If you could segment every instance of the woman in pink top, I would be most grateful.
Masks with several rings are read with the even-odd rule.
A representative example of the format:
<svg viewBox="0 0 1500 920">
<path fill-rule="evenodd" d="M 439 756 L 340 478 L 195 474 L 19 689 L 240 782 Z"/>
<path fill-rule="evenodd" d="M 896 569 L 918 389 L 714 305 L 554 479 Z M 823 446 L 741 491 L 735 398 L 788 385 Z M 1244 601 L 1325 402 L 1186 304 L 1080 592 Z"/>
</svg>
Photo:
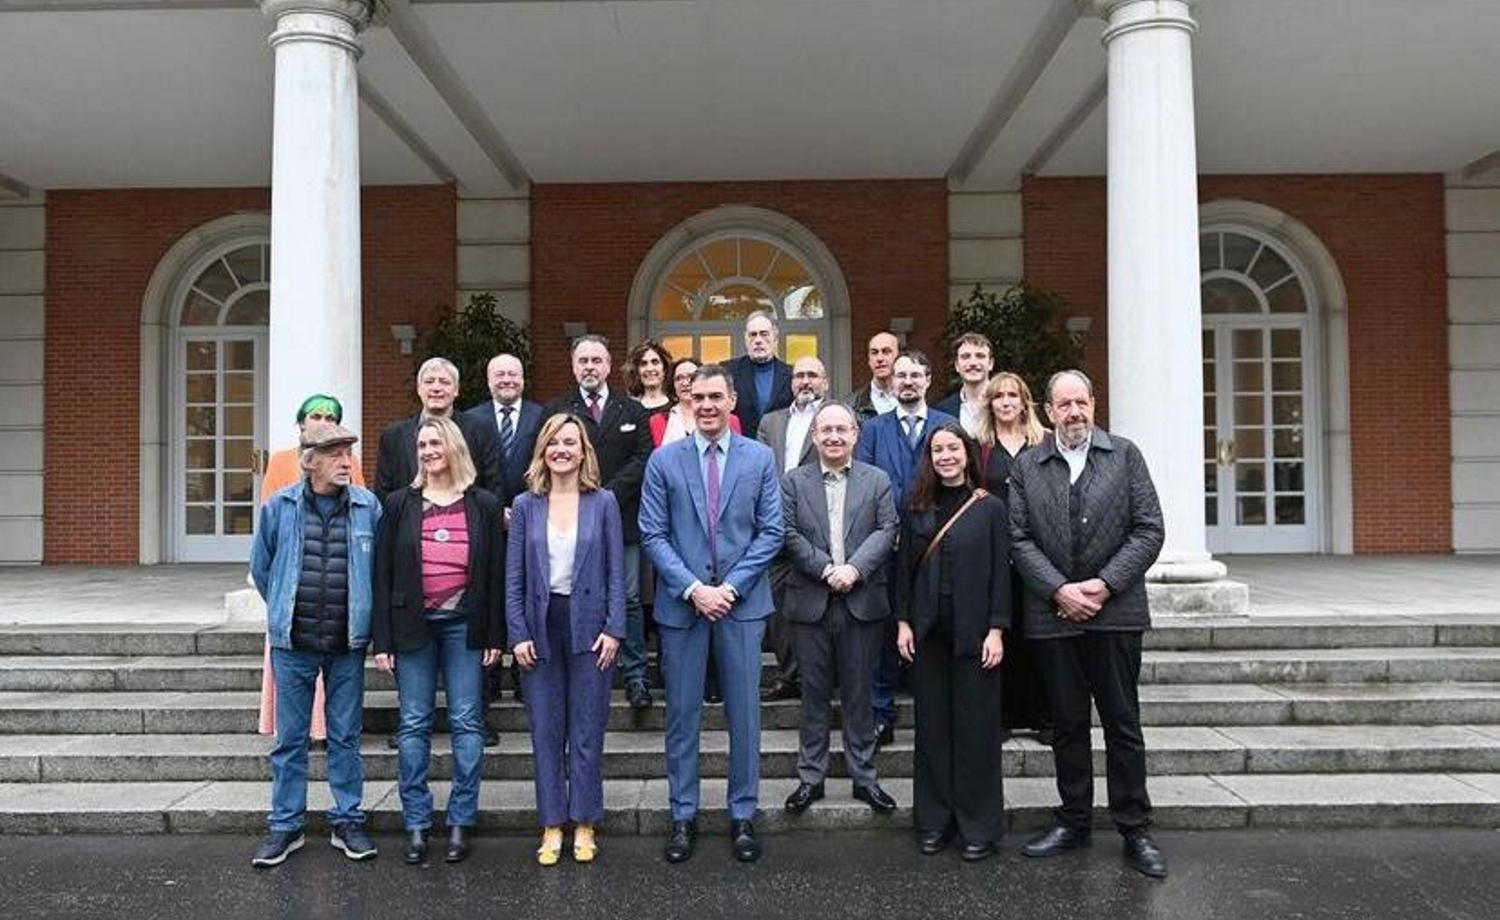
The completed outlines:
<svg viewBox="0 0 1500 920">
<path fill-rule="evenodd" d="M 483 744 L 483 670 L 498 660 L 504 644 L 503 613 L 504 540 L 499 500 L 475 485 L 476 471 L 460 429 L 447 417 L 424 420 L 417 430 L 418 474 L 411 485 L 387 495 L 377 537 L 372 635 L 376 667 L 396 675 L 399 714 L 398 749 L 399 788 L 407 837 L 403 858 L 410 864 L 424 863 L 434 811 L 428 776 L 438 674 L 443 675 L 452 747 L 453 782 L 446 812 L 448 862 L 460 862 L 469 852 L 469 831 L 477 820 Z"/>
</svg>

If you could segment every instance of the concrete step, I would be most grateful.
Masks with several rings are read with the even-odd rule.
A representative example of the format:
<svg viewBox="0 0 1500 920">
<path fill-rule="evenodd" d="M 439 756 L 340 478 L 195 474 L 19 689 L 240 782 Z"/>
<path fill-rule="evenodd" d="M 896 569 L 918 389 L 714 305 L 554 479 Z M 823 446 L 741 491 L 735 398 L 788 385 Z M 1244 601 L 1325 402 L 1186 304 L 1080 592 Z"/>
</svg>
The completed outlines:
<svg viewBox="0 0 1500 920">
<path fill-rule="evenodd" d="M 1195 774 L 1369 772 L 1500 772 L 1500 726 L 1397 726 L 1359 725 L 1308 727 L 1225 726 L 1220 728 L 1166 727 L 1146 729 L 1149 769 L 1153 777 Z M 215 780 L 269 781 L 269 738 L 247 734 L 188 734 L 180 735 L 21 735 L 0 737 L 0 782 L 149 782 Z M 651 779 L 665 776 L 664 738 L 660 732 L 610 732 L 604 744 L 604 776 L 611 779 Z M 535 775 L 530 740 L 525 732 L 505 732 L 498 746 L 484 751 L 486 779 L 528 779 Z M 1005 744 L 1002 770 L 1006 776 L 1052 776 L 1054 764 L 1051 750 L 1029 737 L 1015 737 Z M 796 730 L 774 729 L 761 733 L 761 770 L 764 778 L 795 778 L 798 746 Z M 394 780 L 398 775 L 397 754 L 386 746 L 386 735 L 365 735 L 361 754 L 367 780 Z M 883 777 L 911 777 L 913 766 L 913 734 L 900 730 L 896 741 L 877 754 L 877 767 Z M 724 731 L 706 731 L 701 738 L 703 776 L 725 777 L 728 769 L 728 737 Z M 436 779 L 452 778 L 451 738 L 439 734 L 433 739 L 431 775 Z M 832 737 L 830 767 L 834 776 L 846 776 L 841 738 Z M 1096 771 L 1103 775 L 1105 754 L 1102 734 L 1095 729 L 1093 743 Z M 310 754 L 310 771 L 317 779 L 326 776 L 326 755 L 316 750 Z"/>
<path fill-rule="evenodd" d="M 1147 649 L 1330 648 L 1452 646 L 1500 646 L 1500 614 L 1439 614 L 1330 616 L 1311 612 L 1303 616 L 1284 615 L 1242 618 L 1157 617 L 1154 629 L 1144 636 Z M 82 623 L 62 625 L 0 625 L 0 655 L 145 656 L 186 655 L 259 655 L 263 651 L 264 629 L 250 624 L 161 624 Z"/>
<path fill-rule="evenodd" d="M 1150 787 L 1157 825 L 1167 828 L 1283 827 L 1500 826 L 1500 774 L 1374 773 L 1334 775 L 1195 775 L 1153 778 Z M 148 783 L 0 783 L 0 834 L 78 833 L 259 833 L 263 830 L 270 789 L 265 782 L 205 781 Z M 850 796 L 847 783 L 830 782 L 827 797 L 801 816 L 788 816 L 779 806 L 795 786 L 795 779 L 771 779 L 761 783 L 757 829 L 763 833 L 887 829 L 904 839 L 911 831 L 912 782 L 895 778 L 883 784 L 902 806 L 894 815 L 875 815 Z M 664 836 L 670 823 L 666 780 L 606 780 L 604 835 L 641 835 Z M 493 780 L 482 785 L 480 825 L 485 832 L 535 834 L 534 784 L 523 780 Z M 1052 780 L 1044 778 L 1015 778 L 1004 781 L 1008 822 L 1014 832 L 1048 824 L 1057 797 Z M 395 833 L 401 828 L 399 795 L 392 781 L 370 781 L 365 784 L 364 802 L 376 832 Z M 704 780 L 699 820 L 705 846 L 727 845 L 711 837 L 726 832 L 724 780 Z M 323 835 L 327 827 L 319 813 L 330 805 L 326 785 L 309 785 L 310 832 Z M 1096 827 L 1108 828 L 1104 783 L 1096 783 Z M 447 800 L 447 783 L 433 783 L 438 804 Z"/>
<path fill-rule="evenodd" d="M 1414 647 L 1368 648 L 1155 650 L 1144 653 L 1141 677 L 1142 684 L 1272 683 L 1364 683 L 1381 682 L 1500 681 L 1500 647 L 1420 646 Z M 0 691 L 104 691 L 147 692 L 259 690 L 262 680 L 262 657 L 244 655 L 183 655 L 155 656 L 105 656 L 13 655 L 0 657 Z M 366 668 L 366 689 L 376 691 L 394 689 L 394 677 L 375 668 L 372 661 Z M 766 654 L 763 663 L 763 683 L 775 678 L 775 657 Z"/>
<path fill-rule="evenodd" d="M 1500 682 L 1410 683 L 1358 684 L 1154 684 L 1141 687 L 1142 724 L 1153 726 L 1301 725 L 1391 724 L 1400 725 L 1500 724 Z M 260 694 L 250 691 L 146 692 L 0 692 L 0 734 L 178 734 L 255 732 Z M 629 709 L 617 691 L 611 704 L 610 730 L 660 731 L 665 724 L 661 702 L 642 713 Z M 390 732 L 396 725 L 396 692 L 372 690 L 365 695 L 364 724 L 368 732 Z M 799 724 L 800 705 L 796 700 L 762 704 L 762 724 L 766 729 L 793 729 Z M 521 731 L 526 726 L 524 709 L 509 696 L 491 707 L 491 722 L 502 731 Z M 724 729 L 723 706 L 706 706 L 704 728 Z M 912 725 L 911 699 L 898 697 L 899 725 Z M 446 714 L 440 693 L 436 724 L 445 725 Z"/>
</svg>

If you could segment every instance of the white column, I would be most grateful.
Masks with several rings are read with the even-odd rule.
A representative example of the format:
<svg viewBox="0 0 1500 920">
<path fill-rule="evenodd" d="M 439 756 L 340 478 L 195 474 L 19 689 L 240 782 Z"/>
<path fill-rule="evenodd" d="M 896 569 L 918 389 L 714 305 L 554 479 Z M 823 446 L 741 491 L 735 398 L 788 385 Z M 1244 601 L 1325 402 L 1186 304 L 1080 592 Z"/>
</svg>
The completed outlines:
<svg viewBox="0 0 1500 920">
<path fill-rule="evenodd" d="M 271 450 L 294 445 L 294 430 L 289 424 L 300 401 L 313 392 L 337 395 L 344 407 L 344 424 L 362 436 L 360 190 L 357 60 L 360 53 L 356 34 L 368 22 L 371 6 L 364 0 L 261 0 L 262 11 L 274 20 L 275 90 L 273 127 L 270 344 L 268 388 Z"/>
<path fill-rule="evenodd" d="M 1103 37 L 1108 59 L 1108 260 L 1110 429 L 1136 441 L 1147 459 L 1163 505 L 1167 544 L 1149 578 L 1158 581 L 1206 581 L 1224 577 L 1225 568 L 1207 553 L 1205 530 L 1200 282 L 1192 60 L 1191 0 L 1093 0 L 1094 9 L 1108 21 Z"/>
</svg>

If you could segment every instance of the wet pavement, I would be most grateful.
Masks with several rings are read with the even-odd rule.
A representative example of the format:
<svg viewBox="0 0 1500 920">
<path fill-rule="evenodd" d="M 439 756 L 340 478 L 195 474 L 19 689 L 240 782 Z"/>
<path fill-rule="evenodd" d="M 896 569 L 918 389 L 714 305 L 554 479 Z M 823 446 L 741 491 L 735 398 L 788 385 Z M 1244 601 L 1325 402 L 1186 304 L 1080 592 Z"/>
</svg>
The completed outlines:
<svg viewBox="0 0 1500 920">
<path fill-rule="evenodd" d="M 650 920 L 657 918 L 943 918 L 954 917 L 1251 920 L 1302 918 L 1493 920 L 1500 904 L 1500 832 L 1464 830 L 1161 832 L 1173 875 L 1154 883 L 1123 866 L 1114 834 L 1097 832 L 1093 849 L 1042 862 L 1017 855 L 1021 834 L 1006 837 L 1004 854 L 983 864 L 964 865 L 953 852 L 922 858 L 905 834 L 850 832 L 770 836 L 761 863 L 741 866 L 729 858 L 727 838 L 704 836 L 691 863 L 670 867 L 659 859 L 659 839 L 602 837 L 599 862 L 542 869 L 531 862 L 531 838 L 480 838 L 468 863 L 409 867 L 401 863 L 397 837 L 379 836 L 383 854 L 371 863 L 351 864 L 319 834 L 281 867 L 255 871 L 248 862 L 257 841 L 249 837 L 7 838 L 0 841 L 0 917 L 300 918 L 357 917 L 365 920 L 467 917 Z"/>
</svg>

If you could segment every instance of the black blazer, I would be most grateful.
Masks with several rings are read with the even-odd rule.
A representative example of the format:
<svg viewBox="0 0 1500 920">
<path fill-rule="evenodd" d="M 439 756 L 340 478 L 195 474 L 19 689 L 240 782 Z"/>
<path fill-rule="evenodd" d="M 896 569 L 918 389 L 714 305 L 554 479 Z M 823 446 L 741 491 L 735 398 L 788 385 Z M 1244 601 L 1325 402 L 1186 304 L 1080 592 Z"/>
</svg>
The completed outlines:
<svg viewBox="0 0 1500 920">
<path fill-rule="evenodd" d="M 578 387 L 574 387 L 546 407 L 545 418 L 557 413 L 571 413 L 582 419 L 599 460 L 602 487 L 614 495 L 619 505 L 625 544 L 638 544 L 640 540 L 638 521 L 641 489 L 647 460 L 653 448 L 649 421 L 651 413 L 622 390 L 611 387 L 602 412 L 602 422 L 595 424 Z"/>
<path fill-rule="evenodd" d="M 421 418 L 420 414 L 392 423 L 381 434 L 378 447 L 376 480 L 373 491 L 383 502 L 392 492 L 409 486 L 417 473 L 416 436 Z M 466 413 L 454 413 L 453 420 L 463 434 L 475 467 L 478 487 L 493 494 L 504 505 L 508 498 L 499 460 L 498 441 L 495 425 L 478 423 Z"/>
<path fill-rule="evenodd" d="M 421 545 L 423 495 L 418 489 L 400 488 L 385 499 L 376 539 L 372 635 L 375 653 L 406 652 L 426 647 L 430 641 L 423 603 Z M 497 497 L 473 485 L 463 495 L 469 539 L 469 581 L 462 601 L 467 621 L 467 646 L 472 649 L 505 648 L 504 605 L 505 539 L 502 532 L 501 506 Z"/>
<path fill-rule="evenodd" d="M 1009 629 L 1012 613 L 1009 522 L 1004 504 L 993 496 L 985 496 L 956 519 L 939 548 L 925 564 L 918 564 L 938 529 L 936 510 L 910 511 L 902 526 L 898 555 L 898 618 L 911 623 L 919 641 L 928 634 L 937 623 L 940 586 L 940 554 L 949 553 L 953 578 L 953 640 L 955 655 L 978 656 L 987 631 L 992 628 Z"/>
<path fill-rule="evenodd" d="M 523 399 L 519 405 L 513 450 L 509 456 L 504 455 L 499 436 L 499 423 L 493 401 L 486 401 L 470 408 L 462 414 L 475 425 L 488 424 L 494 429 L 496 455 L 501 468 L 505 491 L 504 498 L 508 507 L 518 495 L 526 491 L 525 473 L 530 464 L 539 430 L 547 414 L 540 404 Z"/>
<path fill-rule="evenodd" d="M 733 379 L 737 398 L 734 413 L 740 420 L 744 435 L 753 438 L 757 434 L 761 417 L 770 412 L 790 406 L 793 400 L 791 389 L 792 372 L 790 365 L 778 358 L 772 358 L 773 376 L 770 401 L 766 406 L 758 405 L 755 383 L 755 365 L 748 355 L 743 355 L 732 360 L 725 365 Z"/>
</svg>

